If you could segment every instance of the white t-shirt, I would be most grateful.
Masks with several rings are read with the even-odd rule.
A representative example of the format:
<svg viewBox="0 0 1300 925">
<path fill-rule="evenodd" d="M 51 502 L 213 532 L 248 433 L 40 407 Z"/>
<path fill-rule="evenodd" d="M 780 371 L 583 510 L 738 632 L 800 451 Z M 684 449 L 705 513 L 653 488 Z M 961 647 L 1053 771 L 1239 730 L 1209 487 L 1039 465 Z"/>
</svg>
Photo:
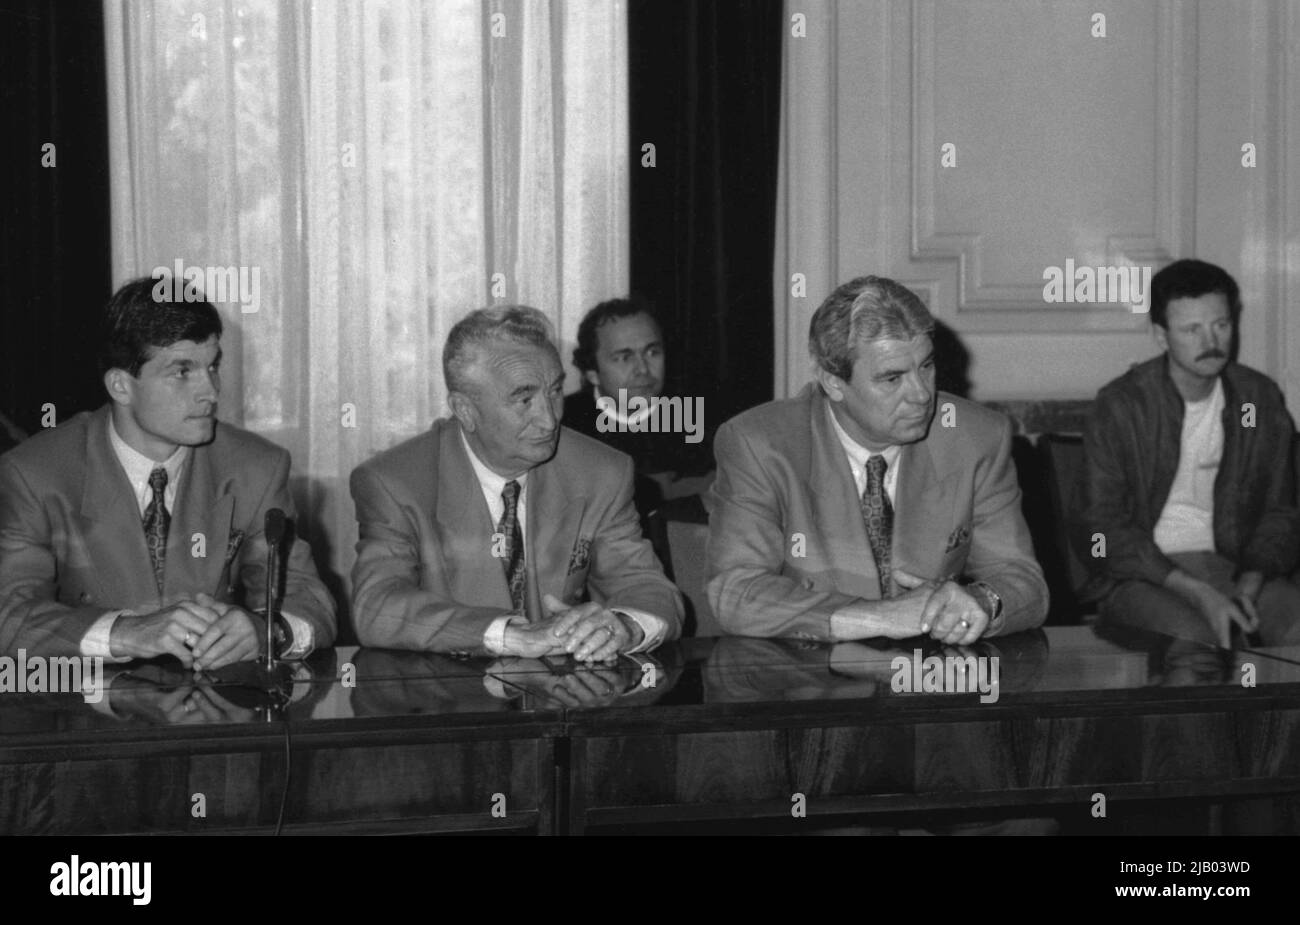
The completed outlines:
<svg viewBox="0 0 1300 925">
<path fill-rule="evenodd" d="M 1222 418 L 1225 402 L 1221 380 L 1216 380 L 1214 391 L 1207 398 L 1197 402 L 1186 402 L 1180 442 L 1179 462 L 1170 493 L 1154 530 L 1154 541 L 1164 554 L 1214 550 L 1213 519 L 1214 487 L 1222 454 L 1224 437 Z"/>
</svg>

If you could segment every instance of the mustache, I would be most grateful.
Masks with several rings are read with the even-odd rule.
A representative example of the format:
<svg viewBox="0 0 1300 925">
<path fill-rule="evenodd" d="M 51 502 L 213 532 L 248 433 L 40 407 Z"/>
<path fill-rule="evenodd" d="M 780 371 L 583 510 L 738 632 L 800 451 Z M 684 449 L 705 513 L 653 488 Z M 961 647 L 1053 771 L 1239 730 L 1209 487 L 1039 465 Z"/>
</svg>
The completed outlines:
<svg viewBox="0 0 1300 925">
<path fill-rule="evenodd" d="M 1198 356 L 1196 360 L 1211 359 L 1209 358 L 1227 359 L 1227 354 L 1220 350 L 1212 348 Z"/>
</svg>

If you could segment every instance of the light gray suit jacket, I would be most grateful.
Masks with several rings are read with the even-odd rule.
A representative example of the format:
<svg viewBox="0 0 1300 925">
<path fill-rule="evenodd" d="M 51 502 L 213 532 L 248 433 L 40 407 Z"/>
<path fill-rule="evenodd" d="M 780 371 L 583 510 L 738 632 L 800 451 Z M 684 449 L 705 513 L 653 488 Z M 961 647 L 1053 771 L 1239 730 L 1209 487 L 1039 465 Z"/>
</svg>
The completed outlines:
<svg viewBox="0 0 1300 925">
<path fill-rule="evenodd" d="M 501 559 L 492 555 L 494 525 L 454 417 L 437 420 L 432 429 L 383 453 L 354 470 L 350 481 L 360 529 L 353 575 L 353 616 L 359 640 L 366 646 L 483 654 L 483 635 L 493 620 L 513 609 Z M 590 597 L 607 605 L 643 610 L 668 621 L 668 639 L 679 635 L 683 609 L 681 595 L 665 576 L 649 542 L 642 537 L 632 499 L 632 458 L 567 428 L 562 428 L 556 456 L 528 473 L 526 559 L 528 612 L 542 615 L 541 598 L 548 593 L 571 605 Z"/>
<path fill-rule="evenodd" d="M 753 636 L 797 636 L 830 641 L 832 613 L 860 600 L 880 600 L 882 593 L 850 465 L 828 418 L 828 401 L 814 383 L 793 399 L 771 402 L 743 413 L 720 427 L 714 443 L 719 472 L 712 488 L 706 591 L 720 623 L 730 634 Z M 1049 596 L 1020 508 L 1021 495 L 1010 453 L 1012 432 L 1007 418 L 975 403 L 940 392 L 939 407 L 952 402 L 956 426 L 942 427 L 940 410 L 925 439 L 902 448 L 894 504 L 892 566 L 927 580 L 962 576 L 986 581 L 1003 599 L 1003 619 L 989 634 L 1032 628 L 1044 622 Z"/>
<path fill-rule="evenodd" d="M 169 531 L 163 589 L 159 595 L 146 544 L 138 503 L 110 442 L 111 415 L 108 404 L 38 434 L 0 457 L 0 653 L 26 649 L 30 655 L 63 656 L 79 654 L 82 637 L 99 617 L 118 608 L 148 613 L 168 603 L 203 592 L 254 610 L 264 605 L 266 572 L 265 511 L 276 506 L 292 518 L 295 512 L 288 488 L 289 452 L 262 438 L 219 421 L 211 443 L 191 449 L 182 474 Z M 283 609 L 313 624 L 316 647 L 330 646 L 335 636 L 335 604 L 319 577 L 306 542 L 295 541 L 286 558 Z"/>
</svg>

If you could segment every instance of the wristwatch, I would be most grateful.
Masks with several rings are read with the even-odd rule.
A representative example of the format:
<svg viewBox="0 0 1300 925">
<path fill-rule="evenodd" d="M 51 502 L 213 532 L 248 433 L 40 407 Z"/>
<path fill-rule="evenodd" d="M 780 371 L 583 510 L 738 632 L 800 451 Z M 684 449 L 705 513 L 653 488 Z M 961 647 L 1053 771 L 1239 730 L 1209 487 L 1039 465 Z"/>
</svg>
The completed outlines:
<svg viewBox="0 0 1300 925">
<path fill-rule="evenodd" d="M 277 614 L 272 630 L 272 636 L 276 651 L 274 654 L 278 657 L 280 653 L 285 652 L 293 638 L 282 615 Z M 266 617 L 266 610 L 258 610 L 257 615 L 265 621 Z"/>
<path fill-rule="evenodd" d="M 999 619 L 1002 613 L 1003 605 L 1000 595 L 989 585 L 983 581 L 976 581 L 967 586 L 968 591 L 973 592 L 988 616 L 991 625 Z"/>
</svg>

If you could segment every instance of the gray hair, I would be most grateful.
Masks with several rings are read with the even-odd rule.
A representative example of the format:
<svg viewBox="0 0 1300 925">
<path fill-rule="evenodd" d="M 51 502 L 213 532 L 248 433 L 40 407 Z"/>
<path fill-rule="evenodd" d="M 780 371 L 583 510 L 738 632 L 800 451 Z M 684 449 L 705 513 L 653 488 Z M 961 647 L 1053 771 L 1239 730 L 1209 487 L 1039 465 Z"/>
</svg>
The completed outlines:
<svg viewBox="0 0 1300 925">
<path fill-rule="evenodd" d="M 860 343 L 886 339 L 909 340 L 916 336 L 933 334 L 935 324 L 933 316 L 915 293 L 893 280 L 874 276 L 862 276 L 841 285 L 831 293 L 816 311 L 810 323 L 809 348 L 812 358 L 820 368 L 847 381 L 851 378 Z"/>
<path fill-rule="evenodd" d="M 449 392 L 469 392 L 468 372 L 478 358 L 481 350 L 497 344 L 532 345 L 556 350 L 553 340 L 553 329 L 545 315 L 538 309 L 522 305 L 506 305 L 474 310 L 454 325 L 449 334 L 443 352 L 442 359 L 445 382 Z"/>
</svg>

